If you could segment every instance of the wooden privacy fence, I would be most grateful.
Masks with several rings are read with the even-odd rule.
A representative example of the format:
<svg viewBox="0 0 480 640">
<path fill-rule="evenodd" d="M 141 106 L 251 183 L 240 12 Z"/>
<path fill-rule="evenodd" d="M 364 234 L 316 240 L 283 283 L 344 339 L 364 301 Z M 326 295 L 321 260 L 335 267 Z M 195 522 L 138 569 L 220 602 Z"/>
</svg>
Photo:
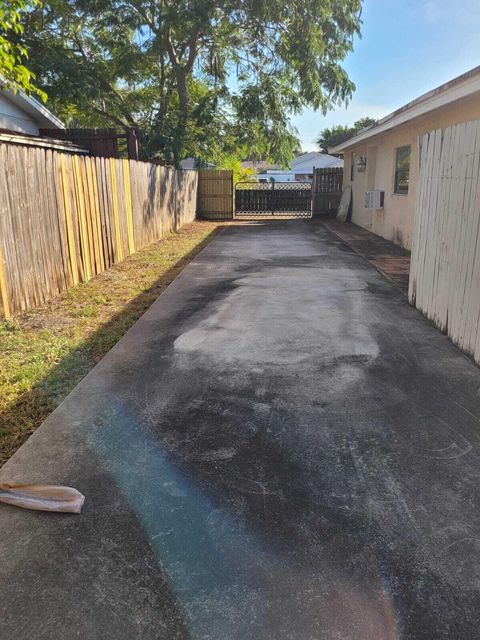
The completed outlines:
<svg viewBox="0 0 480 640">
<path fill-rule="evenodd" d="M 162 238 L 169 232 L 194 219 L 196 210 L 197 173 L 193 171 L 180 171 L 137 161 L 63 154 L 55 151 L 0 144 L 0 310 L 5 316 L 40 305 L 76 283 L 84 282 L 143 247 Z"/>
<path fill-rule="evenodd" d="M 87 129 L 79 128 L 55 129 L 41 128 L 39 132 L 41 137 L 51 137 L 57 140 L 62 140 L 69 141 L 83 148 L 88 150 L 90 155 L 95 156 L 120 158 L 119 140 L 124 143 L 129 159 L 139 159 L 139 138 L 138 131 L 132 127 L 126 127 L 124 131 L 120 132 L 115 129 Z"/>
<path fill-rule="evenodd" d="M 198 171 L 198 199 L 197 212 L 200 217 L 210 219 L 224 219 L 233 217 L 233 172 L 230 170 L 207 170 Z"/>
<path fill-rule="evenodd" d="M 342 192 L 343 170 L 342 166 L 332 168 L 318 168 L 314 170 L 313 180 L 312 195 L 313 200 L 312 209 L 314 215 L 325 214 L 338 209 Z"/>
<path fill-rule="evenodd" d="M 446 332 L 455 343 L 480 363 L 480 120 L 459 124 L 425 134 L 420 140 L 420 173 L 417 194 L 409 289 L 409 300 L 439 327 Z"/>
</svg>

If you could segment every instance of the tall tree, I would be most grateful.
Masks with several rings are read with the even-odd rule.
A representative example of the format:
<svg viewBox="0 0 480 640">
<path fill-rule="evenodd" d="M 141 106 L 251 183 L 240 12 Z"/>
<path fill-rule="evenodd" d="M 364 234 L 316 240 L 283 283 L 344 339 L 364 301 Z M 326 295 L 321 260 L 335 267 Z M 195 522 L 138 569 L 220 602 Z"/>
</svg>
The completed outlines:
<svg viewBox="0 0 480 640">
<path fill-rule="evenodd" d="M 22 19 L 28 9 L 40 4 L 39 0 L 33 0 L 29 3 L 25 0 L 0 0 L 0 85 L 8 88 L 14 91 L 23 90 L 28 93 L 35 93 L 44 100 L 46 95 L 34 85 L 34 75 L 25 64 L 28 54 L 27 49 L 21 40 L 24 29 Z"/>
<path fill-rule="evenodd" d="M 340 63 L 351 48 L 353 35 L 359 33 L 361 0 L 297 0 L 287 3 L 282 0 L 226 0 L 220 3 L 209 0 L 48 0 L 43 11 L 32 12 L 28 28 L 28 44 L 35 53 L 35 71 L 63 116 L 69 116 L 83 123 L 95 121 L 136 124 L 147 130 L 150 152 L 160 151 L 176 160 L 195 151 L 200 159 L 209 160 L 217 147 L 232 146 L 285 164 L 289 161 L 297 142 L 295 133 L 289 125 L 289 117 L 307 106 L 324 111 L 350 97 L 354 87 Z"/>
<path fill-rule="evenodd" d="M 321 152 L 328 153 L 328 149 L 342 143 L 355 135 L 360 131 L 373 125 L 377 122 L 374 118 L 368 117 L 364 117 L 353 123 L 353 126 L 345 125 L 336 125 L 330 128 L 323 129 L 316 141 Z"/>
</svg>

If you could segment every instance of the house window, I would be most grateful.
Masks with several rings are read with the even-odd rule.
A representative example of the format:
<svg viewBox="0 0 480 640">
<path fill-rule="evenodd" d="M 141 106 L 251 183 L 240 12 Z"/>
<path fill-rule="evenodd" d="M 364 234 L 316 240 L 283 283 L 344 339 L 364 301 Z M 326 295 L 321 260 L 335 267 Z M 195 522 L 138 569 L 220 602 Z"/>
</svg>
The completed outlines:
<svg viewBox="0 0 480 640">
<path fill-rule="evenodd" d="M 408 194 L 410 168 L 411 146 L 404 146 L 396 149 L 395 175 L 394 188 L 394 193 L 399 194 Z"/>
<path fill-rule="evenodd" d="M 352 152 L 351 155 L 350 174 L 350 181 L 353 182 L 354 178 L 355 171 L 356 153 Z"/>
</svg>

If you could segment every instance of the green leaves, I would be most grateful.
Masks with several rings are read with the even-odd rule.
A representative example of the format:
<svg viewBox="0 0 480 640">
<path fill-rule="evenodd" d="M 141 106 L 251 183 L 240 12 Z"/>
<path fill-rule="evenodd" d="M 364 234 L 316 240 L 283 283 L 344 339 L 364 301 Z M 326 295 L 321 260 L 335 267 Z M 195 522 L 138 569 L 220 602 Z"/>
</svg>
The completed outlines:
<svg viewBox="0 0 480 640">
<path fill-rule="evenodd" d="M 290 116 L 308 106 L 325 111 L 350 97 L 354 87 L 340 63 L 351 49 L 353 36 L 359 33 L 361 0 L 255 0 L 226 0 L 222 3 L 205 0 L 48 0 L 43 10 L 30 9 L 23 40 L 32 53 L 31 66 L 49 95 L 53 108 L 72 126 L 136 125 L 142 130 L 144 152 L 148 157 L 160 156 L 167 162 L 178 162 L 182 157 L 193 156 L 201 163 L 222 163 L 226 157 L 238 159 L 240 155 L 261 157 L 287 165 L 298 145 L 298 139 L 289 124 Z"/>
<path fill-rule="evenodd" d="M 44 101 L 46 100 L 46 94 L 35 86 L 33 82 L 35 75 L 26 67 L 24 63 L 28 57 L 28 51 L 20 39 L 24 30 L 22 19 L 27 9 L 39 4 L 39 0 L 34 0 L 29 4 L 24 0 L 0 0 L 0 84 L 16 92 L 21 89 L 27 93 L 34 93 Z"/>
<path fill-rule="evenodd" d="M 327 153 L 328 149 L 342 143 L 355 135 L 361 130 L 374 125 L 377 121 L 370 117 L 364 117 L 355 122 L 353 126 L 345 125 L 337 125 L 333 127 L 324 129 L 317 140 L 317 143 L 321 151 Z"/>
</svg>

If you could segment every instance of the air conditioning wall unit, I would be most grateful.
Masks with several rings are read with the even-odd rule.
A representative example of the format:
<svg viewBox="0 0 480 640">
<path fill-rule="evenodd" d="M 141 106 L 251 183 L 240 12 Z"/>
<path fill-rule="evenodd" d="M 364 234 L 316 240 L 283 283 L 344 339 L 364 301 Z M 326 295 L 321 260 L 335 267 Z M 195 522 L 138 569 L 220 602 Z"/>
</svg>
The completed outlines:
<svg viewBox="0 0 480 640">
<path fill-rule="evenodd" d="M 384 190 L 371 190 L 365 192 L 365 209 L 382 209 L 384 206 Z"/>
</svg>

